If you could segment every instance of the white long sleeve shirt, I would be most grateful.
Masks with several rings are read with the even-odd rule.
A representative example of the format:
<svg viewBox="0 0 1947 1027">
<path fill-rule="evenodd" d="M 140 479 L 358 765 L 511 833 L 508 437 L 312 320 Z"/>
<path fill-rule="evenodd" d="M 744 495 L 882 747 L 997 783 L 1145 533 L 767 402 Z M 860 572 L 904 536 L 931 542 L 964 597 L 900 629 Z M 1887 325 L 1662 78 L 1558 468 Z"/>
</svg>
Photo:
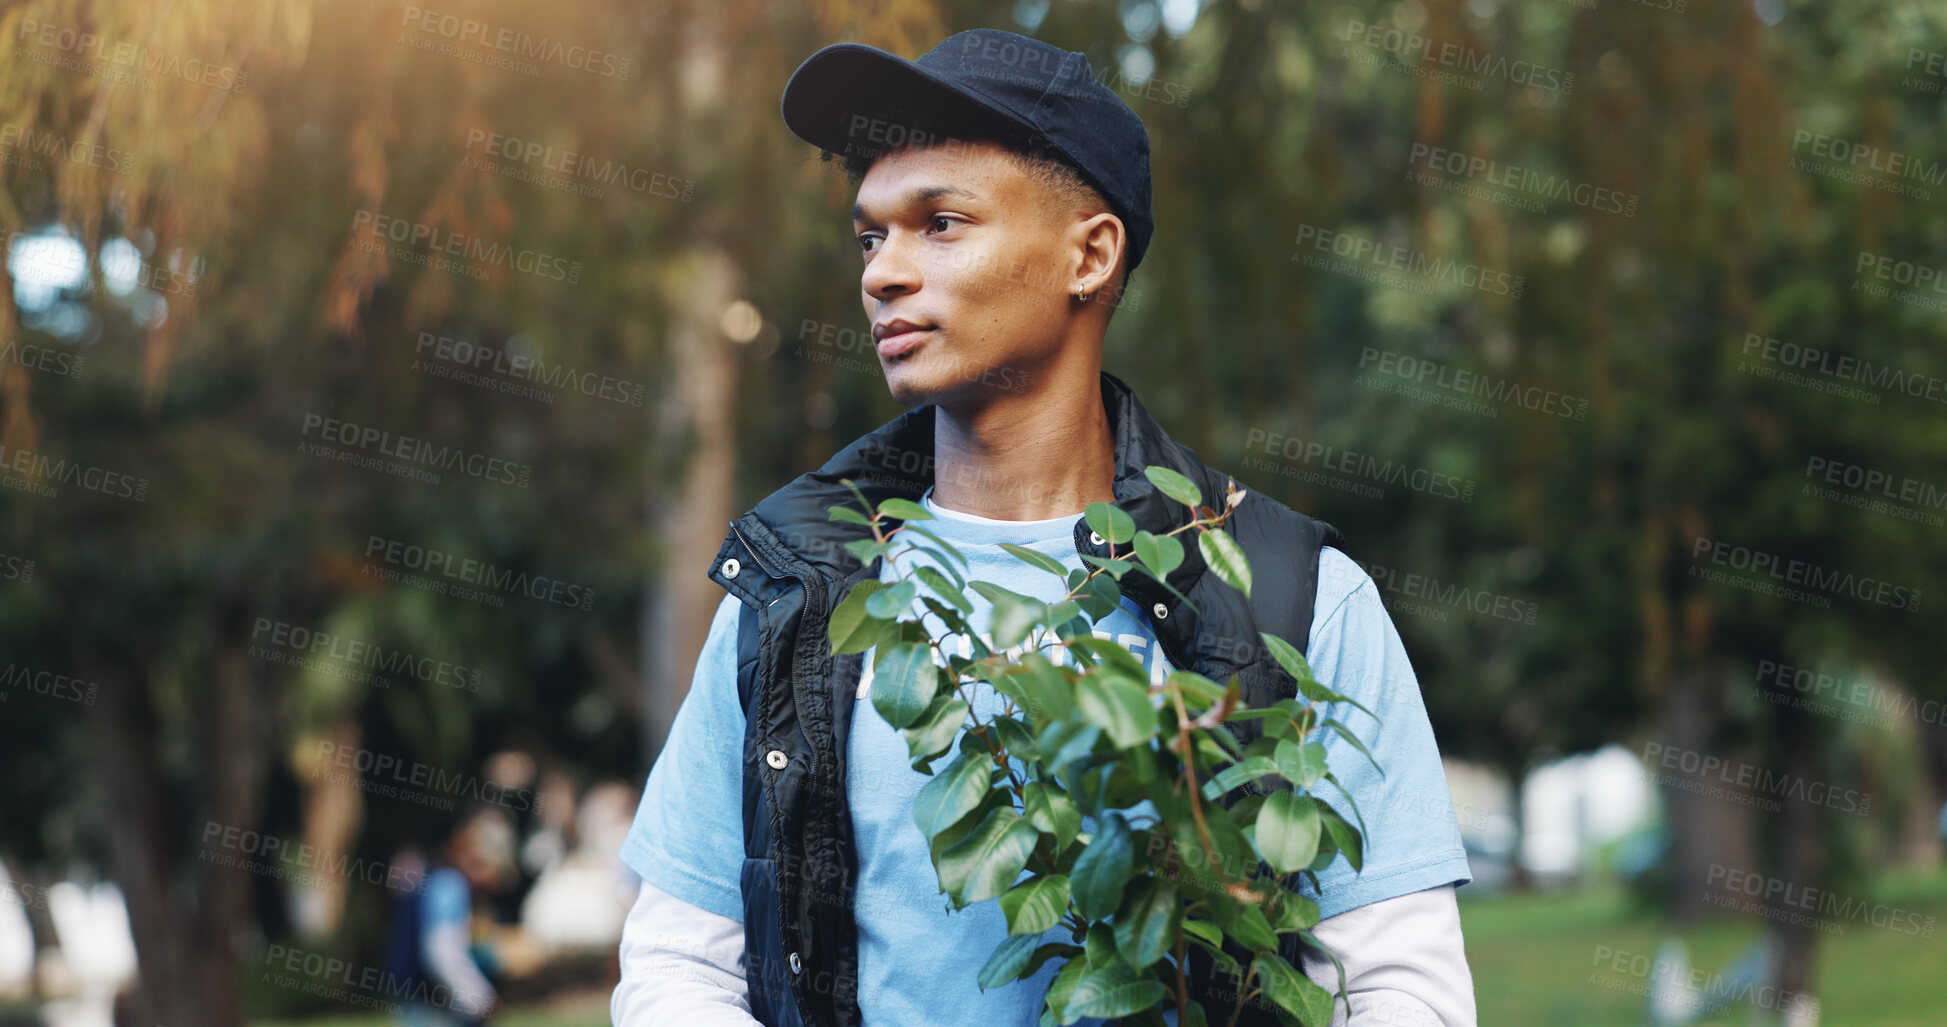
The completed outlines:
<svg viewBox="0 0 1947 1027">
<path fill-rule="evenodd" d="M 1345 1002 L 1337 1004 L 1331 1027 L 1476 1027 L 1476 1009 L 1453 884 L 1375 902 L 1322 920 L 1313 932 L 1344 965 L 1352 1016 L 1347 1019 Z M 611 1013 L 615 1027 L 661 1027 L 670 1023 L 692 1027 L 753 1027 L 745 975 L 744 927 L 739 921 L 710 912 L 645 883 L 626 921 L 620 951 L 621 979 L 612 996 Z M 1320 986 L 1336 992 L 1339 972 L 1329 958 L 1306 958 L 1300 968 Z"/>
</svg>

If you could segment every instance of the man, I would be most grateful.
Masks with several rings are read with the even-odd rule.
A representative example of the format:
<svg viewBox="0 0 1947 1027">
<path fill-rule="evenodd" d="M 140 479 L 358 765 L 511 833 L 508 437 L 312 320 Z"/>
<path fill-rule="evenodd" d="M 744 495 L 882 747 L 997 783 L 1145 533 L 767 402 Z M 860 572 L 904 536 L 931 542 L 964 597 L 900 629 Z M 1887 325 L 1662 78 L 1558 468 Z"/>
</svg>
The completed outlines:
<svg viewBox="0 0 1947 1027">
<path fill-rule="evenodd" d="M 903 495 L 934 514 L 925 524 L 969 557 L 967 576 L 1051 600 L 1061 583 L 1001 550 L 1003 541 L 1031 547 L 1073 567 L 1109 549 L 1080 516 L 1089 502 L 1114 501 L 1157 534 L 1184 524 L 1188 512 L 1147 484 L 1142 467 L 1158 463 L 1185 473 L 1214 501 L 1229 480 L 1171 439 L 1100 360 L 1105 327 L 1151 236 L 1147 135 L 1139 118 L 1090 73 L 1085 57 L 1012 33 L 980 29 L 954 35 L 914 62 L 853 43 L 824 48 L 802 64 L 785 89 L 782 114 L 793 132 L 844 162 L 859 184 L 853 218 L 864 265 L 861 296 L 891 394 L 911 409 L 770 496 L 731 525 L 709 573 L 725 590 L 690 687 L 651 775 L 623 854 L 645 881 L 625 929 L 612 1012 L 618 1025 L 1033 1024 L 1055 966 L 984 993 L 973 977 L 1007 929 L 994 902 L 949 911 L 911 813 L 923 776 L 909 769 L 903 740 L 869 705 L 871 654 L 830 655 L 826 619 L 855 581 L 896 575 L 893 558 L 862 565 L 843 548 L 863 529 L 827 518 L 829 506 L 854 502 L 842 479 L 854 479 L 874 502 Z M 1227 525 L 1252 561 L 1256 584 L 1248 600 L 1206 570 L 1194 547 L 1170 578 L 1191 604 L 1129 575 L 1121 608 L 1094 629 L 1128 647 L 1158 678 L 1183 666 L 1221 681 L 1236 673 L 1253 704 L 1293 695 L 1293 683 L 1255 640 L 1263 629 L 1305 648 L 1318 679 L 1370 706 L 1381 720 L 1334 709 L 1370 744 L 1385 774 L 1327 733 L 1328 755 L 1369 825 L 1363 873 L 1340 860 L 1321 874 L 1319 938 L 1344 961 L 1354 1024 L 1474 1024 L 1474 1007 L 1453 887 L 1471 880 L 1411 666 L 1368 578 L 1341 550 L 1337 531 L 1251 492 Z M 1204 972 L 1197 986 L 1215 1023 L 1228 1016 L 1236 983 Z M 1327 958 L 1293 944 L 1292 960 L 1333 991 L 1339 974 Z M 1277 1022 L 1255 1005 L 1238 1023 Z M 985 632 L 984 604 L 969 623 Z"/>
</svg>

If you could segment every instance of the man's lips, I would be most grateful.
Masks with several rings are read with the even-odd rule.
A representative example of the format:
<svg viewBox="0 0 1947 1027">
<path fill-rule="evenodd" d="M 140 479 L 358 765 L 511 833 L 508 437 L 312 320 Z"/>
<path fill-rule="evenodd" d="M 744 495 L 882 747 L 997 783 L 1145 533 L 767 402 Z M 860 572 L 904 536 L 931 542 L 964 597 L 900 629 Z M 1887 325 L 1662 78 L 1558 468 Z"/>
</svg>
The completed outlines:
<svg viewBox="0 0 1947 1027">
<path fill-rule="evenodd" d="M 882 357 L 894 357 L 902 355 L 914 349 L 935 329 L 929 328 L 914 328 L 880 338 L 876 344 L 876 352 Z"/>
</svg>

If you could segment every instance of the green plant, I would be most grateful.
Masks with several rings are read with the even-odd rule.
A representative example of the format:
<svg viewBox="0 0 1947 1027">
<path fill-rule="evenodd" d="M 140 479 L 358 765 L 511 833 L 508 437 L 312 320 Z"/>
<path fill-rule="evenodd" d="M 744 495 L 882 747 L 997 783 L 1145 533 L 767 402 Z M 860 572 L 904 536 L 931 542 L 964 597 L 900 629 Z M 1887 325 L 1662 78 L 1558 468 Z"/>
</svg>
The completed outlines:
<svg viewBox="0 0 1947 1027">
<path fill-rule="evenodd" d="M 1316 682 L 1302 653 L 1269 632 L 1260 641 L 1296 682 L 1299 695 L 1263 709 L 1244 706 L 1235 675 L 1225 684 L 1181 668 L 1152 688 L 1147 670 L 1124 646 L 1092 635 L 1092 625 L 1117 608 L 1125 575 L 1143 573 L 1182 599 L 1166 578 L 1185 559 L 1180 533 L 1192 530 L 1208 571 L 1249 596 L 1252 569 L 1222 524 L 1246 494 L 1232 482 L 1221 512 L 1205 506 L 1197 486 L 1178 473 L 1153 465 L 1144 472 L 1157 489 L 1191 509 L 1192 520 L 1164 536 L 1137 530 L 1130 514 L 1110 503 L 1089 504 L 1085 519 L 1111 546 L 1107 559 L 1082 554 L 1090 569 L 1069 568 L 1034 550 L 1007 545 L 1012 555 L 1062 580 L 1066 595 L 1050 603 L 961 575 L 967 561 L 952 545 L 917 523 L 932 516 L 917 502 L 889 498 L 875 509 L 849 480 L 860 507 L 832 506 L 830 518 L 868 526 L 873 536 L 847 545 L 863 563 L 885 556 L 896 573 L 858 582 L 830 617 L 829 635 L 834 653 L 875 651 L 870 701 L 907 742 L 913 768 L 931 775 L 915 802 L 914 819 L 929 842 L 939 884 L 954 906 L 998 900 L 1011 933 L 978 971 L 983 990 L 1033 974 L 1049 959 L 1062 961 L 1044 1000 L 1042 1024 L 1069 1024 L 1084 1016 L 1161 1024 L 1161 1009 L 1174 1005 L 1180 1027 L 1201 1027 L 1213 1015 L 1187 994 L 1187 947 L 1200 947 L 1238 984 L 1232 1023 L 1246 1002 L 1262 995 L 1282 1021 L 1311 1027 L 1328 1022 L 1335 998 L 1279 955 L 1279 937 L 1295 933 L 1313 946 L 1319 907 L 1293 887 L 1343 854 L 1355 870 L 1362 866 L 1362 832 L 1311 792 L 1322 783 L 1339 786 L 1313 733 L 1332 730 L 1372 758 L 1343 722 L 1320 719 L 1317 703 L 1352 700 Z M 989 601 L 992 648 L 969 627 L 970 590 Z M 970 699 L 984 683 L 1002 698 L 1001 712 L 982 720 Z M 1228 725 L 1260 720 L 1262 733 L 1244 745 Z M 930 636 L 914 600 L 946 627 L 940 638 Z M 1041 652 L 1051 644 L 1066 647 L 1072 658 L 1061 666 Z M 972 654 L 950 653 L 946 638 L 965 635 Z M 1223 949 L 1228 938 L 1250 955 L 1243 966 Z M 914 552 L 932 559 L 903 568 L 898 559 Z"/>
</svg>

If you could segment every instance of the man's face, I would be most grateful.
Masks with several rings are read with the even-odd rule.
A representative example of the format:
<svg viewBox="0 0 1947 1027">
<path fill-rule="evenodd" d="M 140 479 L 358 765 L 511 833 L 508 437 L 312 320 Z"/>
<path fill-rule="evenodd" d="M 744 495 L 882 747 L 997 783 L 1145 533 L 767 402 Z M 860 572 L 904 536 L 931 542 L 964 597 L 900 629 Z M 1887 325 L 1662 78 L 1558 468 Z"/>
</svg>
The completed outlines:
<svg viewBox="0 0 1947 1027">
<path fill-rule="evenodd" d="M 894 151 L 876 161 L 860 183 L 853 222 L 865 263 L 861 283 L 863 307 L 873 326 L 876 350 L 893 397 L 904 405 L 977 406 L 1001 393 L 1023 393 L 1058 349 L 1071 311 L 1067 284 L 1078 266 L 1081 216 L 1055 192 L 1027 175 L 997 143 L 955 143 L 923 149 Z"/>
</svg>

